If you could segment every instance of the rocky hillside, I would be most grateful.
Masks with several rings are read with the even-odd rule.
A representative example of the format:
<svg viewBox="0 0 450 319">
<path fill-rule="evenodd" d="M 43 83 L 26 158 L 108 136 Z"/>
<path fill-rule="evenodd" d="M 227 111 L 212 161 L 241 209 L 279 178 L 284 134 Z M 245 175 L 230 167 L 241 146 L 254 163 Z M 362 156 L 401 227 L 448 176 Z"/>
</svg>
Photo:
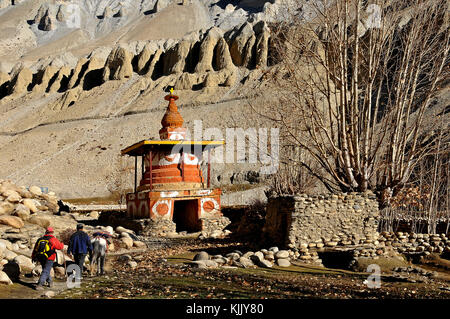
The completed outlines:
<svg viewBox="0 0 450 319">
<path fill-rule="evenodd" d="M 253 99 L 255 86 L 265 87 L 267 71 L 278 62 L 274 53 L 273 28 L 277 21 L 285 19 L 288 13 L 297 13 L 302 17 L 308 17 L 308 7 L 317 1 L 271 0 L 236 0 L 232 1 L 204 0 L 71 0 L 0 0 L 0 178 L 10 179 L 21 185 L 49 187 L 63 198 L 96 197 L 108 196 L 121 168 L 122 174 L 119 179 L 124 188 L 132 188 L 132 158 L 119 158 L 120 150 L 140 140 L 159 137 L 160 121 L 167 105 L 163 98 L 171 86 L 180 98 L 177 103 L 188 129 L 192 131 L 196 120 L 202 120 L 203 129 L 218 128 L 221 135 L 208 137 L 218 139 L 226 138 L 226 128 L 257 126 L 246 114 Z M 245 163 L 213 164 L 212 184 L 237 189 L 243 184 L 257 183 L 263 180 L 256 165 Z M 448 81 L 444 80 L 438 98 L 431 104 L 440 109 L 448 105 L 449 91 Z M 433 119 L 439 112 L 431 110 L 429 118 Z M 263 102 L 270 105 L 271 91 Z"/>
<path fill-rule="evenodd" d="M 193 120 L 203 120 L 203 128 L 217 127 L 225 134 L 225 127 L 245 126 L 246 118 L 240 114 L 247 105 L 248 87 L 263 76 L 265 69 L 275 62 L 271 59 L 270 22 L 284 9 L 286 1 L 262 1 L 254 0 L 232 1 L 190 0 L 176 1 L 165 0 L 119 1 L 94 0 L 84 1 L 19 1 L 0 1 L 0 124 L 0 176 L 13 180 L 20 184 L 45 186 L 54 190 L 64 198 L 105 196 L 109 194 L 108 181 L 117 169 L 120 160 L 124 166 L 131 164 L 130 158 L 117 159 L 120 149 L 145 138 L 157 138 L 166 103 L 162 98 L 169 87 L 173 87 L 180 98 L 178 105 L 188 128 L 193 129 Z M 233 165 L 217 164 L 214 169 L 214 184 L 248 183 L 249 176 L 255 176 L 250 165 Z M 132 177 L 130 172 L 128 187 L 131 187 Z"/>
</svg>

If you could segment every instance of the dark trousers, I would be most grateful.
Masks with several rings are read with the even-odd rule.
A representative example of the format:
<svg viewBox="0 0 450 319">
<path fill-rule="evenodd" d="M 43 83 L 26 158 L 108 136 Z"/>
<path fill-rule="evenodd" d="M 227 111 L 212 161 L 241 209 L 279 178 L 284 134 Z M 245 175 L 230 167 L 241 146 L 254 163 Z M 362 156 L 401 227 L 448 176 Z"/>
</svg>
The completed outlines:
<svg viewBox="0 0 450 319">
<path fill-rule="evenodd" d="M 80 277 L 82 277 L 83 269 L 84 271 L 84 266 L 85 258 L 87 254 L 85 253 L 83 254 L 76 254 L 74 255 L 74 259 L 75 263 L 79 266 L 80 270 Z"/>
<path fill-rule="evenodd" d="M 43 286 L 47 281 L 48 285 L 52 283 L 51 272 L 53 265 L 54 261 L 50 260 L 45 260 L 47 261 L 41 262 L 42 268 L 42 270 L 41 275 L 37 284 Z"/>
</svg>

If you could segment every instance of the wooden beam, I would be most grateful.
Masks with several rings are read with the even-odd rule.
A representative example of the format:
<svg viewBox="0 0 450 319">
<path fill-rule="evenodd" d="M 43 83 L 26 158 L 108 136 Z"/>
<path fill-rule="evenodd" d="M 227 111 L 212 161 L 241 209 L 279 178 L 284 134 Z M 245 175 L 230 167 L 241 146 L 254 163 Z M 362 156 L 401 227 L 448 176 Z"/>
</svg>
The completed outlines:
<svg viewBox="0 0 450 319">
<path fill-rule="evenodd" d="M 145 154 L 143 154 L 141 158 L 141 179 L 145 178 L 144 177 L 144 172 L 145 172 L 144 168 L 144 164 Z"/>
<path fill-rule="evenodd" d="M 181 176 L 183 183 L 185 179 L 184 176 L 185 167 L 184 158 L 184 151 L 182 148 L 180 157 L 181 163 Z"/>
<path fill-rule="evenodd" d="M 207 176 L 207 188 L 210 188 L 210 175 L 211 163 L 210 165 L 211 161 L 211 150 L 212 149 L 208 148 L 208 159 Z"/>
<path fill-rule="evenodd" d="M 153 153 L 154 152 L 150 151 L 148 157 L 149 155 L 149 180 L 150 190 L 152 190 L 152 165 Z"/>
<path fill-rule="evenodd" d="M 134 193 L 138 192 L 137 191 L 137 156 L 135 156 L 134 174 Z"/>
</svg>

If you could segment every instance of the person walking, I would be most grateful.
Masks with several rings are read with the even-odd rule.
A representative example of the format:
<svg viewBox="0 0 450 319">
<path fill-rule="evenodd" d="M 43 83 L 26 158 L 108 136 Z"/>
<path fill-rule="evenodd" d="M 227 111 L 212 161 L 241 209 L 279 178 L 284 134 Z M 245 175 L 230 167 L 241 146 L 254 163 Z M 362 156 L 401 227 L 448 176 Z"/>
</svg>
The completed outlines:
<svg viewBox="0 0 450 319">
<path fill-rule="evenodd" d="M 43 286 L 46 282 L 51 289 L 53 285 L 53 281 L 51 277 L 51 271 L 54 262 L 56 258 L 56 250 L 61 250 L 64 248 L 64 244 L 59 241 L 54 235 L 54 230 L 51 226 L 46 229 L 45 235 L 37 240 L 34 247 L 32 254 L 32 262 L 38 261 L 42 266 L 42 271 L 39 279 L 37 284 L 35 288 L 37 290 L 43 290 Z"/>
<path fill-rule="evenodd" d="M 82 224 L 77 224 L 77 231 L 71 236 L 68 248 L 68 253 L 69 257 L 73 256 L 75 263 L 79 266 L 80 270 L 79 274 L 81 279 L 84 268 L 85 257 L 89 253 L 90 257 L 92 254 L 92 245 L 91 240 L 88 234 L 84 232 Z"/>
</svg>

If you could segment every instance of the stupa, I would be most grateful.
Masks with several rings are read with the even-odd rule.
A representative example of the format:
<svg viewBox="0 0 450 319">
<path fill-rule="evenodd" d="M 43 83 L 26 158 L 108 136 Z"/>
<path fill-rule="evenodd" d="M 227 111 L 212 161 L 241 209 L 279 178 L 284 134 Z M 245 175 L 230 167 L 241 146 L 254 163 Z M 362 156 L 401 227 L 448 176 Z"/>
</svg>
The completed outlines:
<svg viewBox="0 0 450 319">
<path fill-rule="evenodd" d="M 182 125 L 184 121 L 175 103 L 178 98 L 171 89 L 170 94 L 165 96 L 165 100 L 170 101 L 161 122 L 162 126 L 159 132 L 160 140 L 143 140 L 122 150 L 120 154 L 135 157 L 134 192 L 126 194 L 127 217 L 133 219 L 141 219 L 148 218 L 157 221 L 172 220 L 176 225 L 176 231 L 196 232 L 204 229 L 204 221 L 222 216 L 220 202 L 221 188 L 210 188 L 211 156 L 211 149 L 223 145 L 225 141 L 198 141 L 186 140 L 187 129 Z M 206 181 L 203 176 L 200 164 L 206 151 L 208 155 Z M 139 185 L 137 184 L 138 174 L 138 160 L 139 156 L 141 164 L 141 175 Z"/>
</svg>

